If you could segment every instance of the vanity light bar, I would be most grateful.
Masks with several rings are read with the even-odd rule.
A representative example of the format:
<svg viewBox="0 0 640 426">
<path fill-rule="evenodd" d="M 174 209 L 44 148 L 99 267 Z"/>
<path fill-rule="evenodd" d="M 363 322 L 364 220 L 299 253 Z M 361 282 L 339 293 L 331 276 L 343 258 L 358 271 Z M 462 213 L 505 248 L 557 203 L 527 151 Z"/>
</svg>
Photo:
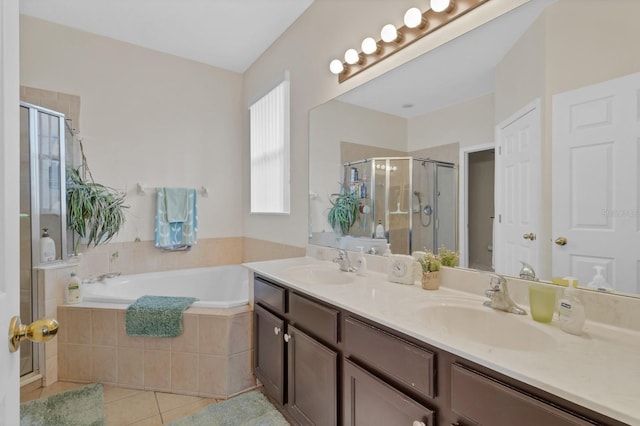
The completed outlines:
<svg viewBox="0 0 640 426">
<path fill-rule="evenodd" d="M 358 52 L 354 49 L 348 49 L 344 62 L 337 59 L 332 60 L 329 68 L 331 72 L 338 75 L 338 82 L 341 83 L 425 36 L 490 0 L 432 0 L 432 8 L 428 9 L 422 13 L 422 19 L 418 19 L 415 8 L 408 10 L 404 19 L 409 22 L 397 29 L 391 24 L 385 25 L 381 34 L 381 40 L 376 41 L 368 36 L 362 43 L 362 52 Z M 442 12 L 435 12 L 441 8 Z M 433 3 L 439 5 L 434 7 Z"/>
</svg>

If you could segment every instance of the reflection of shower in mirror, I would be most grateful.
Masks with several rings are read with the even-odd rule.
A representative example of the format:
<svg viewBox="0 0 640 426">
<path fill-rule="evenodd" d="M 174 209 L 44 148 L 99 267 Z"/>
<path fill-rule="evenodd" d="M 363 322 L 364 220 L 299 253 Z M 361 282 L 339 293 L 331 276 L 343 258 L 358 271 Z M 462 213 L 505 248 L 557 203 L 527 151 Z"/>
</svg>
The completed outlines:
<svg viewBox="0 0 640 426">
<path fill-rule="evenodd" d="M 418 203 L 417 209 L 413 209 L 413 213 L 420 213 L 420 222 L 423 227 L 427 227 L 431 225 L 431 221 L 433 210 L 430 204 L 425 205 L 423 209 L 422 205 L 421 194 L 419 191 L 414 191 L 414 195 L 417 197 Z M 423 220 L 425 215 L 428 219 L 427 223 Z"/>
</svg>

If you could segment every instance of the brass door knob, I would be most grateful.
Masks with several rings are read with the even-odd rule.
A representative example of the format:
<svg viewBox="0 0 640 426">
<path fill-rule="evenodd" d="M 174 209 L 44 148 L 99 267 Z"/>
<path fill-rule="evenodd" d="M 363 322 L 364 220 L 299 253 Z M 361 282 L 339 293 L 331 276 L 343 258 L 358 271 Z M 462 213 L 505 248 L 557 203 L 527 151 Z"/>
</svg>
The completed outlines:
<svg viewBox="0 0 640 426">
<path fill-rule="evenodd" d="M 532 233 L 528 233 L 530 234 L 525 234 L 524 233 L 523 238 L 526 239 L 533 241 L 536 239 L 536 234 Z"/>
<path fill-rule="evenodd" d="M 566 245 L 567 243 L 568 242 L 566 237 L 559 237 L 555 240 L 555 244 L 562 246 Z"/>
<path fill-rule="evenodd" d="M 49 341 L 57 334 L 59 325 L 55 319 L 40 319 L 27 326 L 22 324 L 18 316 L 14 316 L 10 321 L 9 332 L 9 347 L 11 352 L 15 352 L 19 349 L 21 340 L 26 338 L 34 342 L 40 343 Z"/>
</svg>

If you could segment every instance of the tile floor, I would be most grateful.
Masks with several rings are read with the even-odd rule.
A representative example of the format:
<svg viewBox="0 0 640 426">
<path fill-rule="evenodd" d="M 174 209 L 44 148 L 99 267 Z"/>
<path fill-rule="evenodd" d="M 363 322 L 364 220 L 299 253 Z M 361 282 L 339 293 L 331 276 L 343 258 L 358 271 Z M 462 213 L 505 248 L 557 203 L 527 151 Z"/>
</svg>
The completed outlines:
<svg viewBox="0 0 640 426">
<path fill-rule="evenodd" d="M 202 409 L 208 405 L 218 402 L 214 399 L 205 398 L 159 392 L 135 390 L 104 385 L 105 414 L 107 426 L 126 426 L 130 425 L 143 426 L 149 426 L 162 425 Z M 57 382 L 50 386 L 29 391 L 21 392 L 21 402 L 48 396 L 82 386 L 85 384 L 66 382 Z"/>
</svg>

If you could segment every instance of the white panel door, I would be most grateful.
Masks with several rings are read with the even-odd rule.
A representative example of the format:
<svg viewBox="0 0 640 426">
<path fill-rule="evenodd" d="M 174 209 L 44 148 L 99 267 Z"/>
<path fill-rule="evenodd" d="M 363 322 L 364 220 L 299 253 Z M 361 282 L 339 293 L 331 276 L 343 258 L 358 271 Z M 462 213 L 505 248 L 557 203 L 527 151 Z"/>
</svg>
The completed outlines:
<svg viewBox="0 0 640 426">
<path fill-rule="evenodd" d="M 19 39 L 18 22 L 19 12 L 17 0 L 0 0 L 0 335 L 5 336 L 0 342 L 0 425 L 14 426 L 19 424 L 19 352 L 10 353 L 7 336 L 11 317 L 19 314 L 19 135 Z"/>
<path fill-rule="evenodd" d="M 539 260 L 540 192 L 540 102 L 537 100 L 496 127 L 497 150 L 495 176 L 496 189 L 495 193 L 496 213 L 494 221 L 495 238 L 494 249 L 494 266 L 497 273 L 517 276 L 522 266 L 521 261 L 528 262 L 539 274 L 540 270 Z"/>
<path fill-rule="evenodd" d="M 553 276 L 560 277 L 569 275 L 578 277 L 580 285 L 586 286 L 595 274 L 593 266 L 600 265 L 606 268 L 605 277 L 612 288 L 619 291 L 636 293 L 640 291 L 638 270 L 640 266 L 640 216 L 638 172 L 640 132 L 639 118 L 640 88 L 640 73 L 555 95 L 552 102 L 553 126 L 553 221 L 552 226 L 553 238 L 566 237 L 566 245 L 553 244 Z"/>
</svg>

